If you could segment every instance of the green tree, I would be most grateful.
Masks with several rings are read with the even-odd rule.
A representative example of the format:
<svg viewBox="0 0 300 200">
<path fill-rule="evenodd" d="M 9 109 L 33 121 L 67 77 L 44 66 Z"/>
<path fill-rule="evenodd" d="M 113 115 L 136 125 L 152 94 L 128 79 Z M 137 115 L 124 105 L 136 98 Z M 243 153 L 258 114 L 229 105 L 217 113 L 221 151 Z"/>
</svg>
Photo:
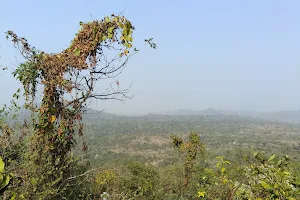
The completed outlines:
<svg viewBox="0 0 300 200">
<path fill-rule="evenodd" d="M 128 189 L 129 194 L 136 199 L 155 199 L 157 194 L 159 175 L 158 173 L 153 167 L 138 163 L 129 163 L 128 167 L 130 174 L 126 177 L 124 181 L 126 182 L 125 185 L 127 191 Z"/>
<path fill-rule="evenodd" d="M 184 142 L 183 139 L 180 138 L 173 135 L 171 136 L 173 147 L 177 149 L 179 153 L 184 155 L 184 172 L 183 189 L 183 193 L 186 193 L 193 177 L 195 170 L 195 166 L 198 154 L 200 153 L 204 153 L 205 150 L 204 145 L 201 141 L 199 135 L 193 132 L 191 132 L 188 137 L 188 141 Z"/>
</svg>

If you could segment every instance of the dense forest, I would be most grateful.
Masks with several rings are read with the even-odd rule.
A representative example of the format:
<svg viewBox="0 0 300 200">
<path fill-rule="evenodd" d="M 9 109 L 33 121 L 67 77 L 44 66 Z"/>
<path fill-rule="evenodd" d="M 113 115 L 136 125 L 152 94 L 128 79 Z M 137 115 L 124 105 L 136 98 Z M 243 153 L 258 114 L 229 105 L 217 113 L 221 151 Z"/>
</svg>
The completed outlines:
<svg viewBox="0 0 300 200">
<path fill-rule="evenodd" d="M 13 95 L 11 103 L 2 107 L 0 125 L 0 199 L 6 200 L 21 199 L 27 200 L 44 199 L 111 199 L 115 200 L 128 199 L 147 199 L 152 200 L 183 199 L 248 199 L 257 200 L 261 199 L 295 200 L 300 199 L 300 124 L 260 119 L 245 115 L 241 116 L 231 113 L 224 115 L 218 113 L 206 114 L 181 115 L 169 114 L 151 114 L 139 117 L 119 116 L 89 109 L 87 104 L 91 101 L 104 100 L 120 100 L 132 98 L 128 88 L 123 89 L 115 79 L 128 63 L 130 57 L 139 52 L 138 48 L 134 46 L 133 39 L 134 26 L 126 17 L 111 15 L 103 19 L 89 22 L 80 22 L 81 27 L 69 47 L 57 54 L 43 52 L 33 46 L 24 38 L 11 31 L 6 32 L 7 38 L 18 50 L 25 60 L 12 73 L 12 77 L 18 80 L 23 86 Z M 96 85 L 107 79 L 112 80 L 110 86 L 102 92 L 95 92 Z M 151 37 L 144 41 L 150 48 L 157 48 Z M 20 99 L 24 99 L 24 104 L 20 105 Z"/>
</svg>

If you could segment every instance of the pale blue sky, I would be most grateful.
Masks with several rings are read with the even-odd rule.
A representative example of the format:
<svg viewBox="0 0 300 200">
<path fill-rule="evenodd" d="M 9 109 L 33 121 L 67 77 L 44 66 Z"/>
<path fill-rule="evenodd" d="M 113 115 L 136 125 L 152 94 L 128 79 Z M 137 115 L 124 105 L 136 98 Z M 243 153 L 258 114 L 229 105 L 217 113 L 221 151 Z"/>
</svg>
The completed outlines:
<svg viewBox="0 0 300 200">
<path fill-rule="evenodd" d="M 80 26 L 78 21 L 87 21 L 93 19 L 100 19 L 107 15 L 124 11 L 124 15 L 131 20 L 136 28 L 135 37 L 138 46 L 143 46 L 143 39 L 153 37 L 158 46 L 157 50 L 143 48 L 140 54 L 132 58 L 124 72 L 119 79 L 121 84 L 126 85 L 133 82 L 132 92 L 138 92 L 135 98 L 124 103 L 116 102 L 99 102 L 92 106 L 99 109 L 104 109 L 108 112 L 124 114 L 141 114 L 145 113 L 186 108 L 193 109 L 204 109 L 210 107 L 220 109 L 265 111 L 300 109 L 300 1 L 278 0 L 256 0 L 242 1 L 238 0 L 200 1 L 175 1 L 159 0 L 153 1 L 109 1 L 91 0 L 81 1 L 56 1 L 14 1 L 0 0 L 0 64 L 12 66 L 18 63 L 15 58 L 16 52 L 5 39 L 4 32 L 8 30 L 13 30 L 19 35 L 27 38 L 29 42 L 39 49 L 49 52 L 58 52 L 67 47 Z M 0 78 L 1 104 L 9 101 L 12 94 L 18 85 L 7 73 L 1 72 Z"/>
</svg>

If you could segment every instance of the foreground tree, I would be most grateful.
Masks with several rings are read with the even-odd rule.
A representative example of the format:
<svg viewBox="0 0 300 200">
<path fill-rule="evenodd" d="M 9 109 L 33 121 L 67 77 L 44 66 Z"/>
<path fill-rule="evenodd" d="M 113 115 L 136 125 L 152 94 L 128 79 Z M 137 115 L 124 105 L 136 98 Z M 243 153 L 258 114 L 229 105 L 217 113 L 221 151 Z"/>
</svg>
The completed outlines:
<svg viewBox="0 0 300 200">
<path fill-rule="evenodd" d="M 191 132 L 190 133 L 188 139 L 188 141 L 183 141 L 183 139 L 174 135 L 171 136 L 173 147 L 179 151 L 179 153 L 184 155 L 184 178 L 182 188 L 183 188 L 182 192 L 185 196 L 186 195 L 192 180 L 194 174 L 197 157 L 205 152 L 205 148 L 203 143 L 201 142 L 200 137 L 197 133 Z"/>
<path fill-rule="evenodd" d="M 23 84 L 26 100 L 25 108 L 32 111 L 32 126 L 34 132 L 31 137 L 26 161 L 23 167 L 24 176 L 22 178 L 24 183 L 28 182 L 26 193 L 21 195 L 26 199 L 62 199 L 66 192 L 64 188 L 68 186 L 68 182 L 72 176 L 71 169 L 74 160 L 71 153 L 75 142 L 74 138 L 75 130 L 77 130 L 80 137 L 83 134 L 82 113 L 86 107 L 86 103 L 92 99 L 98 99 L 102 100 L 111 99 L 121 100 L 132 97 L 128 95 L 128 88 L 124 90 L 119 89 L 119 82 L 112 84 L 102 93 L 95 93 L 94 90 L 99 80 L 116 77 L 126 65 L 130 57 L 138 51 L 132 45 L 133 40 L 132 35 L 134 28 L 131 23 L 125 17 L 113 15 L 102 20 L 85 23 L 80 22 L 81 28 L 69 47 L 60 53 L 56 54 L 46 53 L 38 50 L 30 45 L 25 38 L 19 37 L 12 31 L 8 31 L 7 35 L 18 49 L 26 61 L 19 66 L 13 73 L 16 78 Z M 36 97 L 42 89 L 42 99 L 39 103 Z M 82 148 L 86 152 L 87 147 L 83 139 Z M 145 40 L 152 45 L 151 40 Z"/>
</svg>

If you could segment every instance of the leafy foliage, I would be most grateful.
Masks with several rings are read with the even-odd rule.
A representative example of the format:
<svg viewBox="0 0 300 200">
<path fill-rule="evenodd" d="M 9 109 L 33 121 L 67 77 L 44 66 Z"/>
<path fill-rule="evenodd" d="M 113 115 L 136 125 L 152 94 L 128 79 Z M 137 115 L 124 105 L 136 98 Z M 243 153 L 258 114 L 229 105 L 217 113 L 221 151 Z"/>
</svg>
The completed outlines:
<svg viewBox="0 0 300 200">
<path fill-rule="evenodd" d="M 190 181 L 193 175 L 194 168 L 196 161 L 198 152 L 199 153 L 203 153 L 204 151 L 204 145 L 201 143 L 199 135 L 195 133 L 191 132 L 190 134 L 187 142 L 183 142 L 183 140 L 173 135 L 171 137 L 173 141 L 172 142 L 174 147 L 178 149 L 180 153 L 184 153 L 185 155 L 184 168 L 184 182 L 183 184 L 184 188 L 188 187 L 190 183 Z"/>
<path fill-rule="evenodd" d="M 158 174 L 155 169 L 151 168 L 153 167 L 143 165 L 138 163 L 131 163 L 127 166 L 130 172 L 129 176 L 124 180 L 128 183 L 125 185 L 131 197 L 132 196 L 133 196 L 137 198 L 147 199 L 151 199 L 155 198 L 156 194 L 155 194 L 157 186 Z"/>
<path fill-rule="evenodd" d="M 4 192 L 5 188 L 8 186 L 12 177 L 12 174 L 6 174 L 4 170 L 5 164 L 0 156 L 0 194 Z"/>
<path fill-rule="evenodd" d="M 243 191 L 240 191 L 240 193 L 244 193 L 246 198 L 256 198 L 258 197 L 262 199 L 297 199 L 300 195 L 299 178 L 296 177 L 292 168 L 291 167 L 289 156 L 285 156 L 282 158 L 276 158 L 275 154 L 272 155 L 267 159 L 259 153 L 255 153 L 255 162 L 251 162 L 251 164 L 245 168 L 245 175 L 248 179 L 247 186 L 243 186 Z"/>
</svg>

